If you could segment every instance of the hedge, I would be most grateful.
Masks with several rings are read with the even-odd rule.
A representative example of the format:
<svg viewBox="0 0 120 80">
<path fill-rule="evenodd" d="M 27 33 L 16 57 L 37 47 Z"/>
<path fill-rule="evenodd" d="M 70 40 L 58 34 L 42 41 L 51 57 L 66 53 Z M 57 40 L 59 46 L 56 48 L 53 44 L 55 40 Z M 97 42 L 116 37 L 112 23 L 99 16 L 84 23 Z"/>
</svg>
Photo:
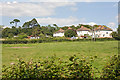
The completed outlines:
<svg viewBox="0 0 120 80">
<path fill-rule="evenodd" d="M 105 68 L 104 66 L 103 71 L 101 77 L 102 80 L 120 80 L 120 57 L 119 57 L 115 55 L 113 56 L 112 56 L 110 60 L 107 64 L 106 66 L 105 64 Z"/>
<path fill-rule="evenodd" d="M 12 63 L 11 67 L 10 65 L 9 67 L 4 65 L 2 69 L 2 79 L 9 80 L 38 80 L 44 79 L 47 80 L 49 79 L 54 80 L 71 79 L 87 80 L 91 80 L 93 79 L 92 70 L 92 66 L 90 62 L 86 60 L 88 59 L 87 58 L 83 58 L 81 59 L 77 57 L 75 55 L 68 58 L 68 61 L 65 61 L 60 58 L 59 58 L 55 56 L 50 57 L 45 59 L 46 58 L 42 59 L 42 58 L 37 61 L 35 61 L 31 60 L 27 62 L 23 60 L 20 57 L 17 64 L 13 63 Z"/>
<path fill-rule="evenodd" d="M 120 80 L 120 60 L 117 55 L 112 56 L 110 60 L 105 66 L 100 74 L 101 74 L 100 77 L 94 77 L 94 71 L 93 71 L 95 68 L 93 70 L 92 63 L 96 57 L 87 57 L 79 58 L 75 55 L 69 57 L 68 59 L 64 60 L 62 58 L 56 57 L 56 55 L 53 56 L 44 58 L 45 57 L 41 58 L 40 57 L 37 61 L 33 61 L 32 59 L 29 61 L 25 61 L 21 58 L 18 59 L 18 63 L 11 63 L 11 66 L 7 66 L 3 65 L 2 70 L 2 80 L 42 80 L 49 80 L 47 79 L 54 80 L 68 80 L 66 79 L 75 80 Z"/>
<path fill-rule="evenodd" d="M 22 44 L 33 43 L 37 43 L 50 42 L 57 42 L 70 41 L 91 41 L 91 39 L 76 39 L 72 40 L 64 38 L 42 38 L 40 39 L 32 39 L 28 40 L 24 39 L 13 39 L 3 40 L 2 43 L 5 44 Z M 116 39 L 113 38 L 96 38 L 96 41 L 112 41 Z"/>
</svg>

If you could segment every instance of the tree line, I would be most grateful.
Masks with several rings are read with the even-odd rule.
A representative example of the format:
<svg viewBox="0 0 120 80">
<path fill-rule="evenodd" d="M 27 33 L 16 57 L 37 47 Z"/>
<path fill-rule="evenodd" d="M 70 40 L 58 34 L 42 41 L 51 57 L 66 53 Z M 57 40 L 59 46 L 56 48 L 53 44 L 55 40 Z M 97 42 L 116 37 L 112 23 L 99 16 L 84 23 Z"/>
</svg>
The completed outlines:
<svg viewBox="0 0 120 80">
<path fill-rule="evenodd" d="M 73 25 L 69 26 L 66 26 L 60 27 L 56 24 L 51 25 L 43 26 L 40 25 L 34 17 L 33 19 L 27 22 L 25 22 L 22 26 L 16 27 L 18 26 L 17 24 L 21 21 L 17 19 L 15 19 L 9 23 L 11 24 L 15 24 L 11 27 L 13 28 L 8 28 L 8 27 L 4 29 L 0 30 L 2 33 L 2 38 L 13 38 L 15 36 L 20 36 L 18 37 L 22 39 L 28 37 L 26 36 L 31 36 L 31 35 L 35 37 L 45 37 L 46 35 L 50 37 L 53 37 L 53 33 L 57 31 L 61 28 L 61 29 L 66 30 L 65 35 L 66 37 L 70 37 L 75 36 L 77 35 L 75 31 L 76 30 L 82 26 L 86 27 L 87 28 L 91 29 L 93 28 L 89 25 L 78 24 L 77 26 Z M 113 38 L 118 38 L 119 36 L 119 27 L 117 32 L 114 32 L 111 34 Z M 71 30 L 67 30 L 69 27 L 73 29 Z M 94 27 L 98 27 L 98 25 L 94 25 Z M 103 25 L 106 27 L 108 26 Z"/>
</svg>

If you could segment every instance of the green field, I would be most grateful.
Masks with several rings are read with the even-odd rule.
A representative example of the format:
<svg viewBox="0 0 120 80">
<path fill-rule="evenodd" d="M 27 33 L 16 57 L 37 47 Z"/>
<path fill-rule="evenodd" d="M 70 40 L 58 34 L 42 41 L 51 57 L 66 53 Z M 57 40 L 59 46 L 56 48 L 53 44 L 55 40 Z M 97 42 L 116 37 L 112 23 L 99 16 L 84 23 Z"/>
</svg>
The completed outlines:
<svg viewBox="0 0 120 80">
<path fill-rule="evenodd" d="M 80 42 L 60 42 L 44 43 L 28 44 L 2 44 L 2 64 L 5 65 L 10 65 L 10 63 L 15 62 L 17 61 L 17 57 L 23 58 L 24 60 L 28 60 L 32 58 L 35 60 L 39 58 L 40 57 L 44 57 L 51 56 L 55 54 L 59 57 L 62 57 L 64 59 L 68 59 L 69 55 L 73 55 L 75 54 L 79 56 L 79 57 L 88 56 L 97 56 L 97 60 L 96 58 L 93 64 L 93 66 L 97 67 L 100 71 L 106 63 L 110 57 L 111 56 L 118 53 L 118 42 L 116 41 L 102 41 L 94 42 L 88 41 L 82 42 L 78 41 Z M 18 48 L 13 48 L 13 47 L 17 47 Z M 25 47 L 26 48 L 21 48 L 21 47 Z"/>
</svg>

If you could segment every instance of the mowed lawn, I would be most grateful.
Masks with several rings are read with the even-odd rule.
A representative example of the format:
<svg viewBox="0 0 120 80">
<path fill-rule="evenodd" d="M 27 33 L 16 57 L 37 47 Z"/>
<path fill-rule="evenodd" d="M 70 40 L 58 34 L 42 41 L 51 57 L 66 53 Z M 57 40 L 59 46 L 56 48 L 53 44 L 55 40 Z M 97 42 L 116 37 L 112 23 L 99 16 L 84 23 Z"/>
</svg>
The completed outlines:
<svg viewBox="0 0 120 80">
<path fill-rule="evenodd" d="M 44 43 L 28 44 L 2 44 L 2 64 L 5 65 L 10 65 L 10 63 L 14 63 L 17 62 L 17 57 L 23 58 L 24 60 L 28 60 L 32 58 L 33 59 L 35 60 L 39 58 L 40 57 L 44 57 L 51 56 L 55 54 L 59 57 L 64 58 L 62 59 L 68 60 L 68 57 L 70 57 L 70 55 L 74 55 L 75 53 L 78 57 L 89 56 L 97 56 L 97 60 L 96 58 L 93 64 L 93 66 L 97 67 L 100 71 L 106 63 L 110 57 L 111 56 L 115 54 L 118 54 L 118 42 L 116 41 L 100 41 L 94 42 L 88 41 L 82 42 L 78 41 L 80 42 L 60 42 Z M 17 48 L 14 48 L 15 47 Z M 24 48 L 21 48 L 22 47 Z"/>
</svg>

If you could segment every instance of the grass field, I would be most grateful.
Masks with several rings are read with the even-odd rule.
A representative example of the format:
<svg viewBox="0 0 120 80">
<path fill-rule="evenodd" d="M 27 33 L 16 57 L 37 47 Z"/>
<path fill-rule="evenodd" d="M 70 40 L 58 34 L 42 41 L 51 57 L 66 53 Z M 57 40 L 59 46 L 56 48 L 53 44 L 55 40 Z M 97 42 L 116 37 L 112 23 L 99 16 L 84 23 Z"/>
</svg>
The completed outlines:
<svg viewBox="0 0 120 80">
<path fill-rule="evenodd" d="M 10 63 L 15 62 L 17 61 L 17 57 L 20 57 L 24 59 L 25 60 L 29 60 L 30 58 L 37 59 L 40 57 L 44 57 L 51 56 L 55 54 L 59 57 L 61 57 L 65 59 L 68 59 L 69 55 L 74 55 L 74 54 L 78 55 L 79 53 L 79 57 L 88 56 L 97 56 L 97 60 L 96 58 L 93 64 L 93 66 L 97 67 L 100 71 L 101 71 L 101 70 L 106 63 L 107 61 L 110 57 L 111 56 L 118 53 L 118 42 L 116 41 L 109 41 L 93 42 L 87 41 L 85 42 L 61 42 L 45 43 L 28 44 L 3 44 L 2 47 L 2 64 L 5 65 L 10 65 Z"/>
</svg>

